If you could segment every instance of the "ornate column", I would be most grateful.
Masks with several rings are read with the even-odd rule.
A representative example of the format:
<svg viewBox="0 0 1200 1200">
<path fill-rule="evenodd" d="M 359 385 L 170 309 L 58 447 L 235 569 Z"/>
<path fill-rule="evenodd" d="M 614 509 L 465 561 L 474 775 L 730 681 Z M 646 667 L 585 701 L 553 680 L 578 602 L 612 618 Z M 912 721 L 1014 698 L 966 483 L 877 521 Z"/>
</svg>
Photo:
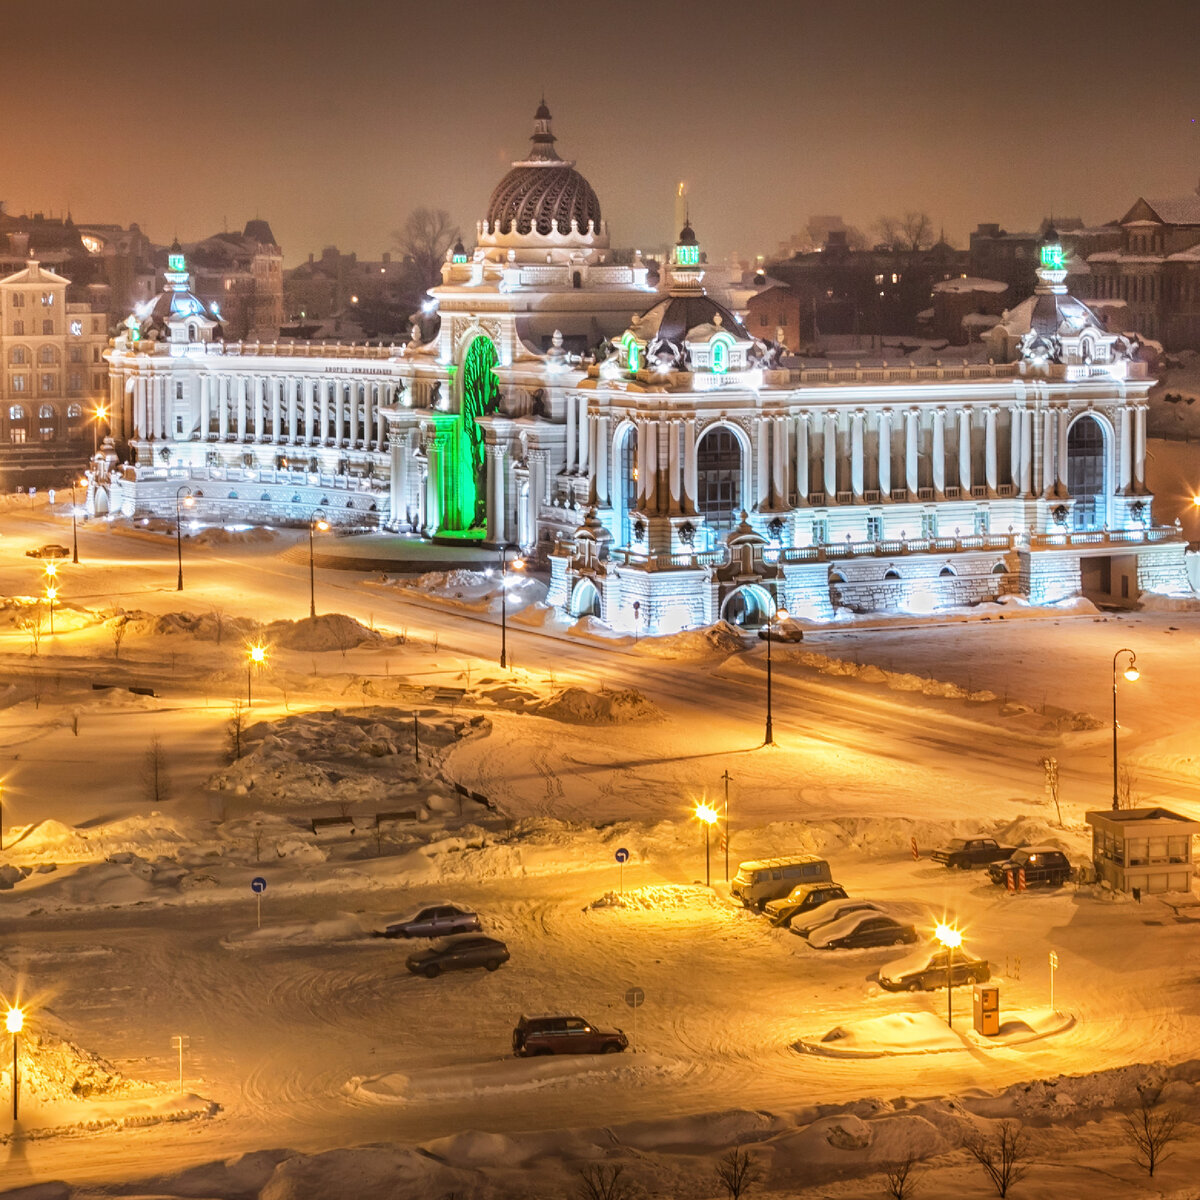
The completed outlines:
<svg viewBox="0 0 1200 1200">
<path fill-rule="evenodd" d="M 349 413 L 348 446 L 353 449 L 359 441 L 359 391 L 360 385 L 357 380 L 350 380 L 347 385 L 347 398 Z"/>
<path fill-rule="evenodd" d="M 200 427 L 201 441 L 205 443 L 208 439 L 211 420 L 211 377 L 206 374 L 200 378 Z"/>
<path fill-rule="evenodd" d="M 332 444 L 340 448 L 343 443 L 345 431 L 345 402 L 344 387 L 340 381 L 333 381 L 332 385 L 333 413 L 334 424 Z M 431 462 L 430 471 L 430 477 L 436 477 L 437 473 Z M 433 488 L 435 494 L 437 490 L 436 479 Z"/>
<path fill-rule="evenodd" d="M 667 460 L 669 513 L 676 514 L 681 511 L 681 468 L 679 448 L 680 444 L 680 420 L 672 419 L 667 422 L 668 448 Z"/>
<path fill-rule="evenodd" d="M 787 508 L 789 499 L 788 462 L 788 423 L 786 417 L 776 415 L 773 419 L 773 483 L 771 501 L 773 509 L 782 510 Z"/>
<path fill-rule="evenodd" d="M 795 469 L 797 501 L 800 505 L 806 505 L 809 491 L 809 432 L 808 427 L 809 413 L 801 412 L 795 418 L 796 441 L 795 446 Z"/>
<path fill-rule="evenodd" d="M 688 515 L 696 513 L 697 486 L 698 478 L 697 472 L 696 431 L 696 421 L 694 417 L 688 417 L 684 423 L 684 475 L 683 479 L 684 501 L 684 510 Z"/>
<path fill-rule="evenodd" d="M 292 446 L 297 444 L 299 428 L 299 382 L 293 375 L 285 378 L 288 440 Z"/>
<path fill-rule="evenodd" d="M 578 440 L 576 430 L 576 399 L 574 395 L 568 394 L 566 398 L 566 426 L 564 475 L 570 475 L 574 473 L 578 447 Z"/>
<path fill-rule="evenodd" d="M 265 406 L 264 381 L 261 375 L 256 374 L 253 378 L 252 386 L 254 440 L 259 443 L 263 440 L 265 432 L 264 410 Z"/>
<path fill-rule="evenodd" d="M 997 424 L 998 406 L 990 405 L 985 408 L 985 481 L 989 496 L 996 496 L 998 484 L 998 459 Z"/>
<path fill-rule="evenodd" d="M 377 429 L 376 434 L 376 443 L 377 449 L 382 451 L 386 448 L 388 436 L 387 420 L 381 409 L 390 406 L 392 401 L 391 386 L 383 383 L 380 387 L 380 403 L 376 410 Z"/>
<path fill-rule="evenodd" d="M 575 399 L 579 406 L 579 461 L 578 465 L 579 473 L 586 475 L 588 471 L 590 459 L 589 452 L 592 435 L 591 423 L 588 418 L 586 396 L 579 396 Z"/>
<path fill-rule="evenodd" d="M 314 391 L 313 380 L 306 377 L 302 380 L 303 407 L 304 417 L 305 443 L 309 445 L 314 444 Z"/>
<path fill-rule="evenodd" d="M 1133 473 L 1132 469 L 1133 457 L 1132 406 L 1129 402 L 1121 405 L 1120 414 L 1120 462 L 1119 487 L 1122 493 L 1127 494 L 1132 486 Z"/>
<path fill-rule="evenodd" d="M 968 407 L 964 406 L 959 409 L 959 434 L 958 457 L 959 483 L 964 499 L 970 498 L 973 484 L 972 463 L 973 450 L 972 443 L 972 410 Z"/>
<path fill-rule="evenodd" d="M 827 504 L 836 504 L 837 482 L 837 416 L 836 411 L 830 410 L 825 413 L 823 443 L 823 481 Z"/>
<path fill-rule="evenodd" d="M 935 494 L 938 499 L 943 499 L 945 490 L 945 431 L 946 409 L 938 406 L 933 413 L 932 434 L 932 482 Z"/>
<path fill-rule="evenodd" d="M 1021 436 L 1020 453 L 1021 473 L 1020 494 L 1025 497 L 1031 496 L 1033 488 L 1032 475 L 1033 471 L 1033 410 L 1024 407 L 1021 411 Z"/>
<path fill-rule="evenodd" d="M 1022 470 L 1021 446 L 1022 434 L 1022 407 L 1018 405 L 1010 408 L 1010 477 L 1015 492 L 1019 492 Z"/>
<path fill-rule="evenodd" d="M 878 487 L 882 500 L 889 500 L 891 491 L 891 459 L 892 455 L 891 438 L 891 421 L 893 410 L 885 407 L 879 413 L 877 419 L 878 448 L 877 459 L 877 473 Z"/>
<path fill-rule="evenodd" d="M 1048 497 L 1054 494 L 1056 478 L 1055 471 L 1055 453 L 1057 441 L 1055 429 L 1056 411 L 1047 407 L 1044 413 L 1043 429 L 1041 495 Z"/>
<path fill-rule="evenodd" d="M 851 417 L 851 486 L 855 501 L 862 501 L 864 486 L 864 434 L 865 410 L 855 410 Z"/>
<path fill-rule="evenodd" d="M 1147 438 L 1147 421 L 1148 403 L 1140 403 L 1136 405 L 1134 416 L 1134 428 L 1135 432 L 1134 443 L 1133 475 L 1135 491 L 1141 493 L 1145 491 L 1145 469 Z"/>
<path fill-rule="evenodd" d="M 409 434 L 405 432 L 392 441 L 390 452 L 390 519 L 393 526 L 407 521 L 408 468 L 409 464 Z"/>
<path fill-rule="evenodd" d="M 609 416 L 605 413 L 597 416 L 595 423 L 596 453 L 595 469 L 597 502 L 602 505 L 608 505 L 610 496 L 609 479 Z M 639 438 L 639 452 L 642 446 Z"/>
<path fill-rule="evenodd" d="M 322 378 L 319 382 L 319 414 L 318 418 L 316 444 L 324 446 L 329 436 L 329 410 L 330 406 L 329 383 L 328 379 Z"/>
<path fill-rule="evenodd" d="M 221 442 L 225 442 L 228 438 L 230 422 L 230 381 L 228 376 L 217 376 L 216 380 L 218 413 L 219 438 Z"/>
<path fill-rule="evenodd" d="M 1057 431 L 1057 455 L 1056 462 L 1057 468 L 1055 493 L 1060 498 L 1065 498 L 1069 496 L 1067 465 L 1068 460 L 1067 447 L 1068 429 L 1070 421 L 1070 414 L 1067 406 L 1062 406 L 1057 411 L 1058 426 Z"/>
<path fill-rule="evenodd" d="M 503 444 L 488 448 L 494 457 L 495 464 L 494 477 L 495 488 L 492 512 L 489 519 L 489 530 L 492 534 L 492 540 L 504 545 L 508 541 L 506 494 L 506 453 Z"/>
<path fill-rule="evenodd" d="M 363 385 L 363 414 L 362 433 L 363 449 L 370 450 L 373 439 L 375 420 L 375 390 L 378 385 L 370 380 Z"/>
<path fill-rule="evenodd" d="M 282 412 L 281 381 L 279 377 L 272 376 L 267 383 L 270 407 L 271 440 L 276 443 L 281 442 L 282 432 Z"/>
<path fill-rule="evenodd" d="M 754 494 L 754 506 L 756 511 L 766 511 L 770 506 L 770 447 L 771 419 L 764 417 L 757 422 L 757 447 Z"/>
<path fill-rule="evenodd" d="M 236 379 L 237 442 L 243 443 L 247 440 L 248 422 L 248 392 L 246 376 L 239 373 Z"/>
<path fill-rule="evenodd" d="M 918 460 L 918 424 L 921 410 L 914 407 L 906 410 L 905 485 L 909 493 L 909 501 L 917 500 L 919 479 Z"/>
</svg>

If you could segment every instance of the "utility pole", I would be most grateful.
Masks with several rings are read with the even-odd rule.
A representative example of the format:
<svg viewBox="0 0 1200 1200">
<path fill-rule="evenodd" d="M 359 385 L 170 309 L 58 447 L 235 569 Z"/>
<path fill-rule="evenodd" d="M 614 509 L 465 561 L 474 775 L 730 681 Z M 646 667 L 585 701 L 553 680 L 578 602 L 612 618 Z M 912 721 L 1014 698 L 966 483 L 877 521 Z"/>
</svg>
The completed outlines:
<svg viewBox="0 0 1200 1200">
<path fill-rule="evenodd" d="M 729 817 L 729 786 L 731 778 L 727 768 L 722 777 L 724 784 L 725 795 L 724 804 L 724 839 L 725 861 L 725 882 L 729 882 L 729 846 L 730 840 Z"/>
</svg>

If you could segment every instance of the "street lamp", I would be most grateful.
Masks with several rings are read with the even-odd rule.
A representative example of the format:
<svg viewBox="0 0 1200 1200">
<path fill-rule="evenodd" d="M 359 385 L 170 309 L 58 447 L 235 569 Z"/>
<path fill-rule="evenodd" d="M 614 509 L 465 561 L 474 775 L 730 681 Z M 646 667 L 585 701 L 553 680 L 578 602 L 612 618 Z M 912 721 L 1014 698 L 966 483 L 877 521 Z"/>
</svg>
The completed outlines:
<svg viewBox="0 0 1200 1200">
<path fill-rule="evenodd" d="M 1112 757 L 1113 781 L 1112 810 L 1117 811 L 1119 807 L 1118 792 L 1118 732 L 1117 709 L 1117 666 L 1120 655 L 1129 654 L 1129 663 L 1123 674 L 1125 679 L 1131 682 L 1137 681 L 1141 676 L 1136 666 L 1136 655 L 1131 649 L 1121 648 L 1113 655 L 1112 690 Z"/>
<path fill-rule="evenodd" d="M 314 529 L 325 531 L 329 529 L 329 524 L 324 518 L 324 513 L 322 509 L 318 508 L 309 515 L 309 535 L 310 597 L 310 618 L 316 618 L 315 601 L 314 539 Z"/>
<path fill-rule="evenodd" d="M 46 587 L 46 596 L 49 602 L 50 624 L 50 635 L 54 637 L 54 603 L 58 593 L 58 588 L 52 583 L 48 583 Z"/>
<path fill-rule="evenodd" d="M 93 429 L 93 452 L 94 458 L 98 451 L 98 428 L 99 422 L 107 416 L 107 410 L 105 406 L 101 405 L 97 405 L 94 410 Z"/>
<path fill-rule="evenodd" d="M 78 565 L 77 520 L 76 483 L 73 478 L 70 485 L 72 496 L 72 537 L 73 541 L 72 552 L 72 562 Z M 87 481 L 80 481 L 80 486 L 84 486 Z"/>
<path fill-rule="evenodd" d="M 782 607 L 777 607 L 772 617 L 768 618 L 767 625 L 766 718 L 764 745 L 776 745 L 773 735 L 772 708 L 772 628 L 775 623 L 787 620 L 789 616 L 787 609 Z"/>
<path fill-rule="evenodd" d="M 716 809 L 705 802 L 701 802 L 695 806 L 694 815 L 703 824 L 705 836 L 706 887 L 711 886 L 710 869 L 710 831 L 712 826 L 719 818 L 719 814 Z"/>
<path fill-rule="evenodd" d="M 259 644 L 248 647 L 247 654 L 247 707 L 252 707 L 252 687 L 251 682 L 253 669 L 256 665 L 260 667 L 266 661 L 267 653 L 265 646 Z"/>
<path fill-rule="evenodd" d="M 13 1038 L 12 1096 L 13 1112 L 13 1119 L 15 1123 L 18 1116 L 18 1055 L 19 1035 L 23 1028 L 24 1018 L 23 1011 L 19 1008 L 13 1007 L 8 1010 L 6 1016 L 6 1028 Z"/>
<path fill-rule="evenodd" d="M 186 496 L 182 503 L 188 507 L 194 506 L 194 500 L 190 488 L 186 485 L 181 485 L 176 491 L 176 510 L 177 560 L 178 566 L 177 591 L 183 591 L 182 549 L 181 536 L 181 498 Z"/>
<path fill-rule="evenodd" d="M 502 618 L 501 627 L 501 645 L 499 665 L 502 670 L 506 668 L 507 586 L 507 574 L 508 564 L 506 547 L 502 547 L 500 551 L 501 563 L 501 614 Z M 519 571 L 524 570 L 524 559 L 519 556 L 512 561 L 513 569 Z"/>
<path fill-rule="evenodd" d="M 954 950 L 962 944 L 962 933 L 956 928 L 943 922 L 937 925 L 935 931 L 935 938 L 947 951 L 947 1015 L 948 1025 L 952 1028 L 952 995 Z"/>
<path fill-rule="evenodd" d="M 0 780 L 0 852 L 3 852 L 3 834 L 4 830 L 3 821 L 3 782 Z"/>
</svg>

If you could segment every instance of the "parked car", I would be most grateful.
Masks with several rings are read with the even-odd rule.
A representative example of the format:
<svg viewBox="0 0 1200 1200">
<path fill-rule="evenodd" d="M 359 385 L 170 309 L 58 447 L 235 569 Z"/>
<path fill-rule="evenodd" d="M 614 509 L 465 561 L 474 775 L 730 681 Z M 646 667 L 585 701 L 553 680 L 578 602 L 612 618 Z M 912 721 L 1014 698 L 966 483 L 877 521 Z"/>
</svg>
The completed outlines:
<svg viewBox="0 0 1200 1200">
<path fill-rule="evenodd" d="M 461 933 L 477 932 L 481 928 L 478 916 L 473 912 L 450 903 L 443 903 L 424 907 L 412 915 L 386 924 L 382 930 L 377 931 L 377 935 L 390 938 L 407 937 L 438 937 Z"/>
<path fill-rule="evenodd" d="M 989 864 L 988 871 L 993 883 L 1006 884 L 1009 873 L 1013 875 L 1015 886 L 1023 869 L 1025 886 L 1060 886 L 1071 877 L 1071 866 L 1064 853 L 1052 847 L 1036 846 L 1019 848 L 1006 861 Z"/>
<path fill-rule="evenodd" d="M 1008 859 L 1018 848 L 998 844 L 995 839 L 987 837 L 953 839 L 946 847 L 933 851 L 930 856 L 932 860 L 951 868 L 966 869 Z"/>
<path fill-rule="evenodd" d="M 621 1029 L 606 1030 L 598 1028 L 578 1016 L 539 1016 L 529 1017 L 522 1015 L 513 1031 L 512 1042 L 514 1055 L 522 1057 L 556 1054 L 590 1054 L 623 1052 L 628 1046 L 628 1039 Z"/>
<path fill-rule="evenodd" d="M 816 930 L 854 912 L 867 911 L 885 914 L 885 910 L 879 903 L 863 900 L 831 900 L 792 918 L 788 924 L 789 929 L 800 936 L 807 937 Z"/>
<path fill-rule="evenodd" d="M 730 886 L 731 897 L 740 900 L 744 906 L 761 910 L 767 902 L 784 897 L 795 887 L 802 883 L 829 883 L 833 881 L 829 865 L 823 858 L 809 854 L 788 856 L 742 862 Z"/>
<path fill-rule="evenodd" d="M 759 639 L 787 643 L 798 643 L 803 641 L 803 628 L 792 620 L 784 620 L 774 625 L 765 625 L 759 628 L 758 633 Z"/>
<path fill-rule="evenodd" d="M 904 991 L 935 990 L 947 986 L 948 963 L 949 951 L 936 945 L 925 947 L 881 968 L 878 974 L 880 986 L 889 991 Z M 956 950 L 951 973 L 953 987 L 969 983 L 983 983 L 991 977 L 990 964 L 984 960 L 973 959 Z"/>
<path fill-rule="evenodd" d="M 785 898 L 768 902 L 763 911 L 773 925 L 783 925 L 790 921 L 794 916 L 811 910 L 831 900 L 848 899 L 847 893 L 841 885 L 834 883 L 807 884 L 797 885 Z"/>
<path fill-rule="evenodd" d="M 433 978 L 445 971 L 482 967 L 493 972 L 509 959 L 509 951 L 503 941 L 483 936 L 462 936 L 443 940 L 408 956 L 406 965 L 411 972 Z"/>
<path fill-rule="evenodd" d="M 32 549 L 26 551 L 26 556 L 41 559 L 58 559 L 68 557 L 71 553 L 70 548 L 60 544 L 48 544 Z"/>
<path fill-rule="evenodd" d="M 845 949 L 892 945 L 917 942 L 919 936 L 914 926 L 901 922 L 890 916 L 868 910 L 863 910 L 848 915 L 836 921 L 820 927 L 809 936 L 809 944 L 819 949 Z"/>
</svg>

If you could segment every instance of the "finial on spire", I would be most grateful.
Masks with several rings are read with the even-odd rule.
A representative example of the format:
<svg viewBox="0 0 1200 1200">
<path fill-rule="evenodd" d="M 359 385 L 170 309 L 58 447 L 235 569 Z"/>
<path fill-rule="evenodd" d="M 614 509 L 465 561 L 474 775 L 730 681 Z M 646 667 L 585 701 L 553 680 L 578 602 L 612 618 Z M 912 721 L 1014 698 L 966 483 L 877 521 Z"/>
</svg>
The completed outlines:
<svg viewBox="0 0 1200 1200">
<path fill-rule="evenodd" d="M 534 129 L 531 139 L 531 148 L 528 161 L 562 161 L 554 148 L 555 138 L 551 126 L 551 113 L 545 101 L 544 93 L 535 114 Z"/>
</svg>

